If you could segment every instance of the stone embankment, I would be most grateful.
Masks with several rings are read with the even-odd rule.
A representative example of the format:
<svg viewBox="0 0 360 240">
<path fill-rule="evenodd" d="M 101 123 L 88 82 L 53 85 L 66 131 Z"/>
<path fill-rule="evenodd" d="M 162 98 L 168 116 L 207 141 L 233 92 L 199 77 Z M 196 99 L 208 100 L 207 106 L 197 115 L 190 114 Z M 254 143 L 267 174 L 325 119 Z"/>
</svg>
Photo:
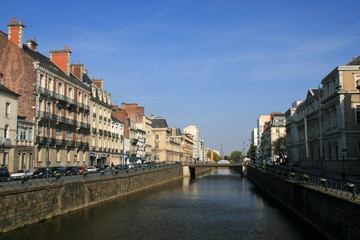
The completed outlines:
<svg viewBox="0 0 360 240">
<path fill-rule="evenodd" d="M 125 176 L 116 176 L 98 179 L 81 180 L 77 181 L 60 184 L 52 184 L 44 186 L 30 187 L 19 189 L 8 190 L 0 192 L 0 232 L 4 232 L 12 230 L 69 212 L 133 193 L 151 188 L 183 177 L 183 166 L 175 166 L 148 172 L 142 172 Z"/>
<path fill-rule="evenodd" d="M 311 225 L 330 239 L 339 239 L 343 240 L 348 239 L 360 239 L 360 205 L 358 201 L 354 201 L 351 197 L 344 196 L 340 196 L 305 185 L 296 183 L 295 181 L 284 180 L 268 174 L 252 166 L 248 166 L 248 177 L 252 182 L 279 202 L 289 210 L 297 215 Z"/>
</svg>

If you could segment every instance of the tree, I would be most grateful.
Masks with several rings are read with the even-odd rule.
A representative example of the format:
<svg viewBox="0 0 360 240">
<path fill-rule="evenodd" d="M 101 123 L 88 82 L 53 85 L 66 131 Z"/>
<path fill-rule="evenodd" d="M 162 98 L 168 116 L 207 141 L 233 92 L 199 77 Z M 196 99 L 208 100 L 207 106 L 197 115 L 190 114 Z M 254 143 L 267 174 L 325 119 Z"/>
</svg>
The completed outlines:
<svg viewBox="0 0 360 240">
<path fill-rule="evenodd" d="M 274 150 L 274 154 L 280 156 L 280 157 L 279 161 L 281 159 L 285 160 L 284 159 L 286 155 L 286 137 L 284 136 L 282 137 L 281 137 L 272 143 L 272 147 Z"/>
<path fill-rule="evenodd" d="M 243 154 L 239 151 L 234 151 L 230 154 L 229 159 L 229 160 L 233 161 L 237 162 L 235 161 L 240 161 L 241 159 L 241 155 Z"/>
<path fill-rule="evenodd" d="M 217 162 L 218 161 L 220 160 L 220 156 L 215 152 L 213 150 L 213 160 Z M 208 151 L 207 154 L 207 156 L 210 160 L 211 158 L 211 151 Z"/>
<path fill-rule="evenodd" d="M 247 153 L 247 157 L 251 159 L 249 160 L 255 160 L 256 156 L 256 146 L 253 144 L 251 144 L 249 149 Z"/>
</svg>

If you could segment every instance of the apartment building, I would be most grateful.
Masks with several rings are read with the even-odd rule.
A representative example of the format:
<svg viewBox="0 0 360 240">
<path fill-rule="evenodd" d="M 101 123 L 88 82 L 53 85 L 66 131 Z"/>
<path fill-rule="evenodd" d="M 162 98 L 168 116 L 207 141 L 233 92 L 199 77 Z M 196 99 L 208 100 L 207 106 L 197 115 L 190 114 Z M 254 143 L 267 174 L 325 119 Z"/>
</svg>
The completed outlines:
<svg viewBox="0 0 360 240">
<path fill-rule="evenodd" d="M 38 44 L 35 40 L 28 40 L 26 45 L 23 44 L 24 30 L 25 26 L 21 21 L 17 22 L 13 17 L 8 25 L 9 32 L 6 34 L 0 31 L 0 55 L 2 60 L 0 63 L 0 70 L 3 74 L 4 86 L 19 94 L 18 103 L 18 111 L 24 118 L 24 120 L 34 122 L 35 126 L 34 137 L 35 141 L 34 158 L 34 167 L 45 167 L 49 161 L 50 166 L 66 166 L 86 164 L 89 154 L 89 141 L 90 125 L 89 121 L 90 99 L 90 88 L 85 84 L 70 71 L 70 60 L 71 52 L 69 47 L 65 46 L 63 50 L 58 50 L 50 51 L 50 59 L 37 51 Z"/>
<path fill-rule="evenodd" d="M 171 136 L 171 130 L 168 126 L 165 118 L 157 117 L 150 115 L 149 117 L 152 121 L 152 158 L 156 162 L 160 162 L 164 161 L 169 162 L 180 162 L 181 142 L 177 139 Z"/>
<path fill-rule="evenodd" d="M 200 161 L 201 155 L 201 149 L 200 134 L 199 129 L 195 126 L 197 125 L 189 125 L 189 126 L 183 129 L 183 132 L 191 135 L 193 139 L 193 158 L 195 162 L 196 162 Z"/>
<path fill-rule="evenodd" d="M 274 146 L 274 142 L 283 137 L 286 135 L 286 123 L 285 114 L 283 113 L 273 112 L 270 116 L 270 121 L 264 123 L 264 129 L 261 140 L 261 144 L 262 160 L 265 161 L 277 162 L 279 163 L 284 159 L 281 159 L 286 157 L 284 156 L 279 156 L 279 154 L 275 154 L 276 151 Z"/>
<path fill-rule="evenodd" d="M 0 71 L 0 149 L 0 165 L 8 168 L 12 172 L 20 168 L 18 160 L 14 155 L 16 144 L 17 119 L 18 105 L 18 94 L 3 86 L 3 81 L 2 74 Z"/>
<path fill-rule="evenodd" d="M 317 89 L 309 89 L 305 100 L 298 104 L 294 104 L 286 113 L 287 123 L 287 147 L 289 164 L 296 166 L 312 167 L 321 169 L 323 173 L 339 174 L 344 175 L 354 175 L 359 174 L 360 170 L 360 96 L 359 89 L 357 89 L 360 77 L 360 56 L 357 56 L 344 66 L 338 66 L 325 77 L 321 81 L 322 86 Z"/>
</svg>

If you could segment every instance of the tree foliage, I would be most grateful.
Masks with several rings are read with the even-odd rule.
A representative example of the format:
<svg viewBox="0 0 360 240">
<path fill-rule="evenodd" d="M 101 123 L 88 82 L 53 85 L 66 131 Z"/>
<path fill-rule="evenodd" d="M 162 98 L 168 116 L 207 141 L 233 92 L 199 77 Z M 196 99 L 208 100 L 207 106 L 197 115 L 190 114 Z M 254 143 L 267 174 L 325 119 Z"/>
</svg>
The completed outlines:
<svg viewBox="0 0 360 240">
<path fill-rule="evenodd" d="M 241 159 L 241 155 L 243 154 L 239 151 L 233 151 L 230 155 L 228 160 L 235 161 L 240 161 Z"/>
<path fill-rule="evenodd" d="M 251 144 L 249 149 L 247 153 L 247 157 L 251 159 L 249 160 L 255 160 L 256 156 L 256 146 L 253 144 Z"/>
<path fill-rule="evenodd" d="M 280 156 L 281 159 L 284 159 L 286 155 L 286 137 L 284 136 L 282 137 L 281 137 L 272 143 L 272 148 L 274 148 L 274 154 Z"/>
<path fill-rule="evenodd" d="M 219 161 L 221 157 L 215 152 L 213 150 L 213 160 L 215 161 Z M 210 160 L 211 158 L 211 151 L 208 151 L 207 154 L 207 156 Z"/>
</svg>

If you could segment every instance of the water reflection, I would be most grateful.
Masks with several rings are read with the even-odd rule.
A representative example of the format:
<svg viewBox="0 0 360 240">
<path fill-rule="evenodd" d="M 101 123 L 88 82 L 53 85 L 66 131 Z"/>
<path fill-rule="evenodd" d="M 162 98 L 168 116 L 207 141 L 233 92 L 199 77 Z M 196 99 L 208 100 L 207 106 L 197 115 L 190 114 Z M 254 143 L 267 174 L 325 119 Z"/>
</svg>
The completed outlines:
<svg viewBox="0 0 360 240">
<path fill-rule="evenodd" d="M 194 179 L 184 178 L 153 190 L 126 197 L 68 214 L 6 234 L 0 235 L 0 239 L 35 239 L 39 240 L 46 239 L 64 239 L 68 240 L 75 239 L 133 239 L 306 239 L 315 237 L 321 239 L 319 235 L 301 222 L 294 220 L 293 216 L 279 210 L 272 201 L 261 194 L 246 178 L 242 178 L 236 171 L 219 168 L 204 176 Z"/>
</svg>

